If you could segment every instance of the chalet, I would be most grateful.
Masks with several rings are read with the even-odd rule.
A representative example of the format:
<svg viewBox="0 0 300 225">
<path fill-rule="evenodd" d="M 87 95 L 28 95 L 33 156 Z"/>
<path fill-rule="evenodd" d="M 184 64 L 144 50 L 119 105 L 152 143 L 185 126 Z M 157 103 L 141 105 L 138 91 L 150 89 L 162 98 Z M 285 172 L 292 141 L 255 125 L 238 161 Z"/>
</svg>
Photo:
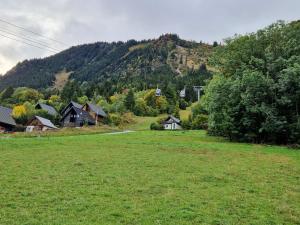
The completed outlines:
<svg viewBox="0 0 300 225">
<path fill-rule="evenodd" d="M 81 109 L 84 107 L 78 103 L 77 103 L 73 101 L 72 101 L 61 111 L 61 115 L 64 116 L 65 116 L 66 113 L 69 112 L 70 109 L 74 107 L 74 108 Z"/>
<path fill-rule="evenodd" d="M 95 120 L 96 122 L 100 122 L 104 120 L 103 119 L 107 117 L 107 115 L 101 107 L 94 104 L 88 103 L 87 103 L 83 106 L 83 110 L 87 111 Z"/>
<path fill-rule="evenodd" d="M 180 119 L 177 118 L 171 115 L 170 114 L 167 119 L 162 122 L 162 126 L 163 125 L 165 130 L 178 130 L 182 129 L 181 124 L 181 123 Z"/>
<path fill-rule="evenodd" d="M 28 124 L 27 129 L 26 127 L 26 132 L 39 131 L 45 131 L 49 130 L 58 129 L 50 120 L 37 116 L 35 116 Z"/>
<path fill-rule="evenodd" d="M 0 106 L 0 132 L 8 132 L 13 130 L 13 129 L 16 125 L 16 123 L 12 116 L 12 109 L 11 109 L 4 107 Z"/>
<path fill-rule="evenodd" d="M 61 122 L 63 127 L 81 127 L 85 125 L 94 125 L 96 124 L 96 120 L 86 111 L 81 108 L 78 108 L 74 106 L 70 106 L 66 111 L 65 110 L 61 120 Z"/>
<path fill-rule="evenodd" d="M 42 110 L 46 111 L 49 115 L 55 116 L 59 115 L 58 114 L 54 107 L 50 106 L 46 104 L 40 103 L 38 103 L 35 108 L 35 109 Z"/>
</svg>

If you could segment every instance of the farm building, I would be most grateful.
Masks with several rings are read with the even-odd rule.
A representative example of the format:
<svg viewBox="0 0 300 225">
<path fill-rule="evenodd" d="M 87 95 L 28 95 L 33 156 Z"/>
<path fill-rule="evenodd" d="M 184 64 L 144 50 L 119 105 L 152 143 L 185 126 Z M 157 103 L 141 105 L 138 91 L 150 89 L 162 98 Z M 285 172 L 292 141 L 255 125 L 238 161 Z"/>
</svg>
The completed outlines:
<svg viewBox="0 0 300 225">
<path fill-rule="evenodd" d="M 12 109 L 11 109 L 4 107 L 0 106 L 0 132 L 8 132 L 13 130 L 13 129 L 16 125 L 16 123 L 12 116 Z"/>
<path fill-rule="evenodd" d="M 55 116 L 59 115 L 58 114 L 54 107 L 50 106 L 46 104 L 40 103 L 38 103 L 35 108 L 36 109 L 38 109 L 46 111 L 49 115 Z"/>
<path fill-rule="evenodd" d="M 38 131 L 45 131 L 49 130 L 58 129 L 50 120 L 37 116 L 35 116 L 28 124 L 27 128 L 26 129 L 27 132 Z"/>
<path fill-rule="evenodd" d="M 181 124 L 181 123 L 180 119 L 177 118 L 171 115 L 170 114 L 167 119 L 162 122 L 162 126 L 163 125 L 165 130 L 178 130 L 182 129 Z"/>
<path fill-rule="evenodd" d="M 101 107 L 94 104 L 88 103 L 86 103 L 83 108 L 83 110 L 87 111 L 97 122 L 99 122 L 103 121 L 103 119 L 107 117 L 107 115 Z"/>
<path fill-rule="evenodd" d="M 72 108 L 68 108 L 68 110 L 64 112 L 64 114 L 62 117 L 61 122 L 63 127 L 81 127 L 85 125 L 94 125 L 96 124 L 96 120 L 86 111 L 80 108 L 78 108 L 74 106 L 70 107 Z"/>
</svg>

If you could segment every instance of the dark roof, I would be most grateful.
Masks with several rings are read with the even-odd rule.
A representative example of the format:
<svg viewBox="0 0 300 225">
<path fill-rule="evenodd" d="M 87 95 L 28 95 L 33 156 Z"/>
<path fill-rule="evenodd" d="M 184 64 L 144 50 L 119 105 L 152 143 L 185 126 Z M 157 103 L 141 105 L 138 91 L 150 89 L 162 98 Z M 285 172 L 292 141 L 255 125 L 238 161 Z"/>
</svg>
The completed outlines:
<svg viewBox="0 0 300 225">
<path fill-rule="evenodd" d="M 73 101 L 71 101 L 70 104 L 72 104 L 74 107 L 79 108 L 80 108 L 80 109 L 84 107 L 80 104 Z"/>
<path fill-rule="evenodd" d="M 40 121 L 42 125 L 50 128 L 57 129 L 57 128 L 50 120 L 37 116 L 35 116 L 36 119 Z"/>
<path fill-rule="evenodd" d="M 104 111 L 100 106 L 89 103 L 86 103 L 86 105 L 88 105 L 91 111 L 92 111 L 98 115 L 98 116 L 107 117 L 107 115 Z"/>
<path fill-rule="evenodd" d="M 84 107 L 78 103 L 77 103 L 73 101 L 71 101 L 61 112 L 62 115 L 65 115 L 68 111 L 69 109 L 73 107 L 81 109 Z"/>
<path fill-rule="evenodd" d="M 0 106 L 0 123 L 6 124 L 12 126 L 16 126 L 15 120 L 13 119 L 12 114 L 12 109 L 11 109 L 4 107 Z"/>
<path fill-rule="evenodd" d="M 95 124 L 95 119 L 86 111 L 85 111 L 82 109 L 72 106 L 68 111 L 66 111 L 61 120 L 63 120 L 73 109 L 77 115 L 79 115 L 80 118 L 87 121 L 88 123 Z"/>
<path fill-rule="evenodd" d="M 36 105 L 36 109 L 39 105 L 41 109 L 45 111 L 47 111 L 48 114 L 55 116 L 57 115 L 57 112 L 54 108 L 54 107 L 48 105 L 43 103 L 39 103 Z"/>
<path fill-rule="evenodd" d="M 165 124 L 170 123 L 176 122 L 174 123 L 180 124 L 181 122 L 181 120 L 171 115 L 167 116 L 169 117 L 162 123 L 167 123 Z"/>
</svg>

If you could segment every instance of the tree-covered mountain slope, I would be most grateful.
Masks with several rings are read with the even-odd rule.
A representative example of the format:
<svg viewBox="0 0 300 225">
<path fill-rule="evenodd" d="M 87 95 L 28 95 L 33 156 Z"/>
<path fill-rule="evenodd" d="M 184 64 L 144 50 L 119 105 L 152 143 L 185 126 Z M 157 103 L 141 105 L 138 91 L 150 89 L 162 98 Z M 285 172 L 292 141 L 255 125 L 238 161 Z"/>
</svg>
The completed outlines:
<svg viewBox="0 0 300 225">
<path fill-rule="evenodd" d="M 116 85 L 130 84 L 133 86 L 143 85 L 152 86 L 158 83 L 170 80 L 176 77 L 185 75 L 191 70 L 197 70 L 202 64 L 206 64 L 208 56 L 212 53 L 212 46 L 205 44 L 182 40 L 177 35 L 167 34 L 157 39 L 153 40 L 118 42 L 109 43 L 101 42 L 73 47 L 55 55 L 46 58 L 29 60 L 19 63 L 2 77 L 0 79 L 0 91 L 9 86 L 16 87 L 25 86 L 39 89 L 56 86 L 60 88 L 69 78 L 81 82 L 85 81 L 98 84 L 110 82 Z"/>
</svg>

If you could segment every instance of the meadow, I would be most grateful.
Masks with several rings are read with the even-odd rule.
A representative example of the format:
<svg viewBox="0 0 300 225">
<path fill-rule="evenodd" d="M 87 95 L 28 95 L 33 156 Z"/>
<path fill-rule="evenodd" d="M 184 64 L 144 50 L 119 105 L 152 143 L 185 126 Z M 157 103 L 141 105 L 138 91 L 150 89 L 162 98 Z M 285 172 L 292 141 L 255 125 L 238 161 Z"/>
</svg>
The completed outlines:
<svg viewBox="0 0 300 225">
<path fill-rule="evenodd" d="M 300 151 L 285 148 L 285 147 L 230 143 L 220 138 L 208 137 L 204 131 L 174 132 L 148 131 L 139 131 L 134 133 L 118 134 L 96 134 L 73 136 L 0 139 L 0 224 L 21 225 L 53 225 L 106 224 L 225 224 L 299 224 L 300 218 Z"/>
</svg>

